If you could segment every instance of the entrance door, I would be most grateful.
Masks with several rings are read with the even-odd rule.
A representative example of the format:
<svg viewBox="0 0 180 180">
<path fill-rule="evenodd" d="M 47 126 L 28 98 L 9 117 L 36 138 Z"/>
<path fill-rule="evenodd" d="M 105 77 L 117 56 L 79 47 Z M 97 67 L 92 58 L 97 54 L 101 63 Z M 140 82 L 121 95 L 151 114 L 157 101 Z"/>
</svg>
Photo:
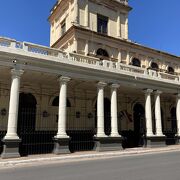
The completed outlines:
<svg viewBox="0 0 180 180">
<path fill-rule="evenodd" d="M 20 151 L 21 155 L 33 154 L 32 153 L 33 149 L 31 145 L 32 145 L 35 140 L 36 142 L 35 132 L 36 114 L 36 101 L 35 97 L 31 94 L 30 93 L 26 94 L 27 93 L 21 93 L 19 97 L 19 103 L 18 122 L 18 134 L 22 141 L 20 147 Z"/>
<path fill-rule="evenodd" d="M 35 97 L 31 94 L 29 94 L 21 93 L 19 99 L 19 106 L 18 123 L 18 132 L 24 132 L 28 133 L 36 131 L 35 130 L 36 112 L 36 101 Z"/>
<path fill-rule="evenodd" d="M 176 108 L 174 107 L 172 108 L 171 109 L 171 113 L 170 111 L 171 115 L 171 119 L 172 125 L 171 123 L 172 129 L 172 133 L 175 134 L 177 133 L 177 125 L 176 112 Z"/>
<path fill-rule="evenodd" d="M 134 141 L 133 145 L 134 143 L 134 147 L 142 146 L 143 145 L 143 141 L 142 136 L 145 132 L 145 112 L 144 107 L 140 104 L 138 103 L 134 106 L 133 110 L 134 126 L 134 136 L 133 141 Z"/>
<path fill-rule="evenodd" d="M 106 135 L 110 135 L 111 131 L 111 111 L 110 113 L 111 104 L 110 100 L 108 98 L 104 98 L 104 130 Z"/>
</svg>

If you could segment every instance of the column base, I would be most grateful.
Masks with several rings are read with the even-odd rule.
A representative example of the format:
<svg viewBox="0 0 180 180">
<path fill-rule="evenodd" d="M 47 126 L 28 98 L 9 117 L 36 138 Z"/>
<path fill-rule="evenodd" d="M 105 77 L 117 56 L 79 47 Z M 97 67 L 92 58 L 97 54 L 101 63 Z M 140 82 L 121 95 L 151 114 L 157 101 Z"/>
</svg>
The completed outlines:
<svg viewBox="0 0 180 180">
<path fill-rule="evenodd" d="M 99 151 L 97 152 L 110 151 L 118 151 L 123 149 L 122 146 L 122 137 L 94 137 L 95 142 L 95 146 L 94 150 Z"/>
<path fill-rule="evenodd" d="M 3 151 L 1 155 L 1 156 L 3 159 L 12 158 L 18 158 L 20 157 L 19 148 L 19 143 L 22 141 L 19 139 L 3 139 L 2 142 L 4 143 L 3 146 Z"/>
<path fill-rule="evenodd" d="M 57 155 L 62 154 L 70 154 L 71 153 L 69 149 L 69 144 L 70 138 L 69 137 L 65 138 L 56 138 L 55 136 L 54 141 L 54 148 L 53 153 Z"/>
<path fill-rule="evenodd" d="M 166 145 L 166 136 L 148 136 L 150 137 L 145 137 L 145 147 L 153 147 L 151 148 L 158 147 L 165 147 Z"/>
</svg>

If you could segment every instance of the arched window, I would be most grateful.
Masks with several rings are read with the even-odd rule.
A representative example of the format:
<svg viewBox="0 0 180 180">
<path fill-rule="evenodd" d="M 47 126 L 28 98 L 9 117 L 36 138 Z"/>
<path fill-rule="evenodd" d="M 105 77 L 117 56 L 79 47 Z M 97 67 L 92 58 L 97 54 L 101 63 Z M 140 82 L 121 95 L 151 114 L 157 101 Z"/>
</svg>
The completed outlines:
<svg viewBox="0 0 180 180">
<path fill-rule="evenodd" d="M 37 102 L 35 96 L 30 93 L 20 93 L 19 98 L 19 106 L 22 106 L 23 108 L 26 107 L 36 107 Z"/>
<path fill-rule="evenodd" d="M 160 69 L 159 68 L 157 63 L 153 62 L 151 64 L 151 69 L 156 70 Z"/>
<path fill-rule="evenodd" d="M 173 74 L 174 74 L 174 68 L 173 68 L 169 66 L 167 70 L 168 73 Z"/>
<path fill-rule="evenodd" d="M 29 133 L 33 133 L 35 131 L 36 127 L 36 107 L 37 103 L 36 99 L 34 95 L 30 93 L 25 93 L 21 92 L 19 96 L 19 104 L 18 121 L 18 128 L 17 130 L 19 135 L 22 136 L 22 141 L 23 143 L 25 139 L 24 138 L 22 135 L 24 132 Z"/>
<path fill-rule="evenodd" d="M 52 103 L 52 106 L 58 107 L 59 105 L 59 96 L 58 96 L 56 97 L 55 97 Z M 67 107 L 71 107 L 71 104 L 68 98 L 67 100 Z"/>
<path fill-rule="evenodd" d="M 135 58 L 133 58 L 132 61 L 132 65 L 134 66 L 141 67 L 141 63 L 139 59 Z"/>
<path fill-rule="evenodd" d="M 99 48 L 96 53 L 97 56 L 105 57 L 109 57 L 109 55 L 107 51 L 101 48 Z"/>
</svg>

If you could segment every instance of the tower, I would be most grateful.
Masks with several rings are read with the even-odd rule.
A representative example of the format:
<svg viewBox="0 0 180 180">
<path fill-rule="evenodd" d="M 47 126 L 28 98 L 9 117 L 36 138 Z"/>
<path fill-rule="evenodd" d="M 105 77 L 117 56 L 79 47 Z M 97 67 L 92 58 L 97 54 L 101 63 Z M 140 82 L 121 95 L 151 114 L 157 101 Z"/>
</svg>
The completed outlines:
<svg viewBox="0 0 180 180">
<path fill-rule="evenodd" d="M 118 48 L 116 53 L 114 45 L 110 42 L 121 40 L 128 40 L 128 13 L 132 8 L 128 6 L 128 0 L 58 0 L 52 9 L 50 14 L 49 21 L 51 26 L 50 41 L 50 46 L 56 48 L 72 53 L 72 52 L 84 55 L 96 56 L 100 55 L 113 59 L 118 59 Z"/>
</svg>

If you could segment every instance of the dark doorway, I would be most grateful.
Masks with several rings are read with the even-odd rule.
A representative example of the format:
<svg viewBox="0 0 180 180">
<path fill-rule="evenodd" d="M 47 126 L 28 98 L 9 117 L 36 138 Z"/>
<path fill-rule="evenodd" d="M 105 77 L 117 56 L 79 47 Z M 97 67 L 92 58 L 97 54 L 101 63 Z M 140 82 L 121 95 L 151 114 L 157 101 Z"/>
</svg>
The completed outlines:
<svg viewBox="0 0 180 180">
<path fill-rule="evenodd" d="M 27 132 L 25 133 L 33 132 L 35 131 L 36 113 L 36 105 L 37 103 L 35 98 L 32 94 L 28 93 L 30 94 L 21 93 L 19 97 L 19 105 L 18 122 L 18 133 Z"/>
<path fill-rule="evenodd" d="M 161 117 L 162 129 L 163 135 L 165 132 L 164 119 L 164 112 L 162 108 L 161 109 Z"/>
<path fill-rule="evenodd" d="M 141 104 L 137 103 L 137 105 L 136 103 L 133 109 L 133 113 L 134 125 L 134 136 L 133 141 L 134 141 L 133 145 L 134 147 L 138 147 L 143 145 L 143 141 L 142 137 L 145 132 L 145 112 L 144 108 Z"/>
<path fill-rule="evenodd" d="M 21 155 L 21 156 L 25 156 L 33 154 L 39 154 L 52 153 L 54 145 L 53 138 L 57 132 L 55 131 L 51 131 L 48 129 L 48 125 L 45 125 L 45 127 L 41 127 L 41 130 L 37 129 L 36 126 L 36 116 L 38 119 L 45 118 L 43 114 L 43 113 L 38 114 L 36 109 L 36 105 L 37 105 L 36 99 L 32 94 L 28 93 L 21 93 L 19 99 L 19 104 L 18 125 L 18 134 L 21 139 L 21 142 L 19 147 L 19 151 Z"/>
<path fill-rule="evenodd" d="M 111 131 L 111 111 L 110 113 L 111 104 L 110 100 L 108 98 L 104 98 L 104 130 L 106 135 L 110 135 Z"/>
<path fill-rule="evenodd" d="M 171 128 L 166 130 L 165 134 L 167 138 L 166 139 L 166 144 L 169 145 L 175 145 L 177 142 L 176 134 L 177 132 L 177 125 L 176 112 L 176 108 L 174 107 L 173 106 L 170 110 L 170 119 L 169 119 L 171 123 Z"/>
<path fill-rule="evenodd" d="M 18 122 L 18 131 L 17 129 L 18 134 L 22 141 L 20 145 L 20 154 L 23 155 L 28 155 L 31 148 L 30 147 L 31 142 L 36 140 L 34 138 L 35 131 L 36 115 L 36 105 L 37 103 L 35 98 L 32 94 L 28 93 L 21 93 L 19 96 L 19 103 Z"/>
<path fill-rule="evenodd" d="M 171 108 L 171 112 L 170 110 L 171 116 L 171 123 L 172 129 L 172 133 L 175 134 L 177 133 L 177 123 L 176 112 L 176 108 L 175 107 Z"/>
</svg>

